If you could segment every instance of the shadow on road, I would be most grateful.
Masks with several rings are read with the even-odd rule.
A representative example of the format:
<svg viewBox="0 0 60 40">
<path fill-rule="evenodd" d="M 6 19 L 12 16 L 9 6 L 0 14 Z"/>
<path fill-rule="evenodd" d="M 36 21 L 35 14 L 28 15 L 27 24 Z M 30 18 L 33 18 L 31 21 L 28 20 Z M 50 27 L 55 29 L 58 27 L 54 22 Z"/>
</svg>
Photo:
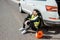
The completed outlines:
<svg viewBox="0 0 60 40">
<path fill-rule="evenodd" d="M 52 37 L 53 36 L 49 36 L 45 35 L 47 36 L 44 35 L 42 39 L 51 39 Z M 30 33 L 35 34 L 37 32 L 28 31 L 26 34 Z"/>
<path fill-rule="evenodd" d="M 45 27 L 40 30 L 43 30 L 44 34 L 45 34 L 42 39 L 51 39 L 53 37 L 49 35 L 55 35 L 60 34 L 60 27 Z M 33 31 L 28 31 L 26 34 L 30 33 L 35 34 L 37 32 Z M 49 31 L 53 31 L 54 32 L 49 32 Z"/>
<path fill-rule="evenodd" d="M 53 37 L 51 36 L 43 36 L 42 40 L 43 39 L 51 39 Z"/>
<path fill-rule="evenodd" d="M 60 27 L 46 27 L 44 30 L 43 28 L 44 34 L 47 34 L 50 35 L 48 34 L 53 35 L 51 34 L 55 35 L 60 34 Z M 54 32 L 49 32 L 49 31 L 53 31 Z"/>
</svg>

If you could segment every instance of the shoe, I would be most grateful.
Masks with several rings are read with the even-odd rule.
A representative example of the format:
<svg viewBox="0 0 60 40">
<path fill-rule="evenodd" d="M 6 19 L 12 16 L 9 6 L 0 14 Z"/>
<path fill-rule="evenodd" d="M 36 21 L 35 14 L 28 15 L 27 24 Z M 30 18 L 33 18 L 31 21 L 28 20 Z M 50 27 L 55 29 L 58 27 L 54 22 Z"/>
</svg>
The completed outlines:
<svg viewBox="0 0 60 40">
<path fill-rule="evenodd" d="M 20 33 L 24 34 L 28 31 L 24 30 Z"/>
<path fill-rule="evenodd" d="M 21 31 L 25 29 L 23 28 L 18 29 Z"/>
</svg>

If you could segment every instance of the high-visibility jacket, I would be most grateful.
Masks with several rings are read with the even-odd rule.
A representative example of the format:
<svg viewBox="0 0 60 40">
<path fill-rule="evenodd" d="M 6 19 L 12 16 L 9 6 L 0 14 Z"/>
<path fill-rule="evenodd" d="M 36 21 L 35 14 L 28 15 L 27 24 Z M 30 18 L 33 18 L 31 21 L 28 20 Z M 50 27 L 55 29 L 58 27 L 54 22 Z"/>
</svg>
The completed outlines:
<svg viewBox="0 0 60 40">
<path fill-rule="evenodd" d="M 38 27 L 40 23 L 40 18 L 37 14 L 37 16 L 31 15 L 27 15 L 29 16 L 25 19 L 27 19 L 34 23 L 35 28 L 39 28 Z"/>
</svg>

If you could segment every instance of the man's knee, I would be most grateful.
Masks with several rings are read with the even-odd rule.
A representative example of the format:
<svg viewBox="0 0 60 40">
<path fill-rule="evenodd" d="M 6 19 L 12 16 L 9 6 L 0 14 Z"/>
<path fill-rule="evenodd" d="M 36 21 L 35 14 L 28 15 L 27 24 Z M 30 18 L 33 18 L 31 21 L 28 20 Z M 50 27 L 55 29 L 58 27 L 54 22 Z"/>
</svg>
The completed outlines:
<svg viewBox="0 0 60 40">
<path fill-rule="evenodd" d="M 26 21 L 22 24 L 28 25 L 31 23 Z"/>
</svg>

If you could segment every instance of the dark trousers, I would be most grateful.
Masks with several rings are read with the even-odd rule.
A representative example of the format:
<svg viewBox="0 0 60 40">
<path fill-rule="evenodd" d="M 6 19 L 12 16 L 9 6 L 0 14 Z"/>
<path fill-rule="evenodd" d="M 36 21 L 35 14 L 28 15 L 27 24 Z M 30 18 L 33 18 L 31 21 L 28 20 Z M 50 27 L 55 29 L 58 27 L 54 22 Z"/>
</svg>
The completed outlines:
<svg viewBox="0 0 60 40">
<path fill-rule="evenodd" d="M 30 26 L 29 27 L 25 29 L 27 30 L 31 28 L 32 30 L 37 31 L 41 28 L 40 27 L 39 25 L 37 29 L 36 27 L 35 29 L 34 22 L 29 22 L 26 24 Z M 25 24 L 23 22 L 23 28 L 25 28 Z M 26 21 L 26 20 L 25 19 L 25 21 Z"/>
</svg>

